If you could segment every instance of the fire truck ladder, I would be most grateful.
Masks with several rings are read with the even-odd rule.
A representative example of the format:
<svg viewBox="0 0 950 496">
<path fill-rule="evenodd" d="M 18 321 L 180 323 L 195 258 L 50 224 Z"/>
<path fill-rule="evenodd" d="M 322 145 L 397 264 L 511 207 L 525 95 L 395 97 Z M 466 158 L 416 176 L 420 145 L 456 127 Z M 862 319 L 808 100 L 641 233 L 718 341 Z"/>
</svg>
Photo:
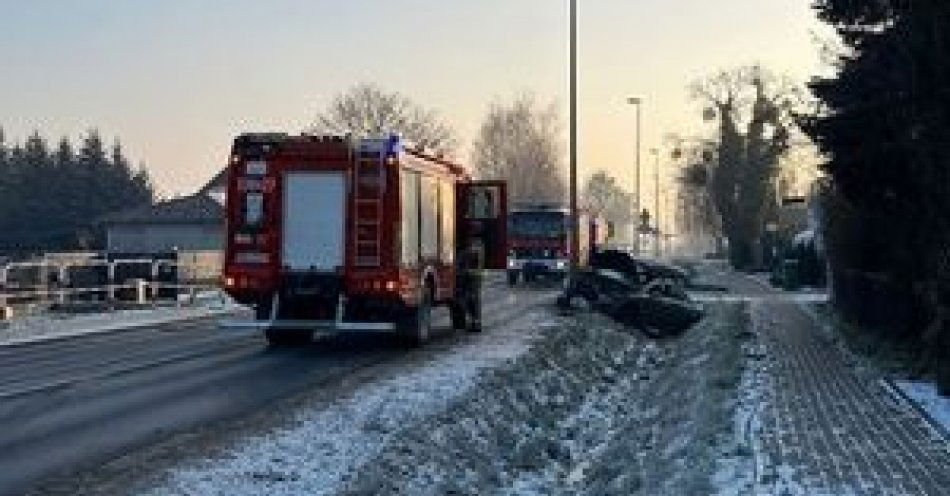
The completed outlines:
<svg viewBox="0 0 950 496">
<path fill-rule="evenodd" d="M 378 267 L 381 263 L 381 236 L 383 212 L 383 195 L 385 191 L 383 159 L 383 153 L 374 151 L 361 151 L 355 167 L 356 182 L 355 193 L 355 243 L 356 251 L 355 264 L 360 267 Z"/>
</svg>

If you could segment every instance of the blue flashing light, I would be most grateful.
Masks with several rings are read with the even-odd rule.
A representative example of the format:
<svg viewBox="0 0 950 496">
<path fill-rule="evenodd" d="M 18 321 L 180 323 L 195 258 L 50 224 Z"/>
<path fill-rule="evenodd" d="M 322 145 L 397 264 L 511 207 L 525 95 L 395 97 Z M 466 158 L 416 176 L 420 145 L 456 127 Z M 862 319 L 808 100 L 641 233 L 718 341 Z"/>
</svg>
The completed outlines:
<svg viewBox="0 0 950 496">
<path fill-rule="evenodd" d="M 397 134 L 391 135 L 386 144 L 386 151 L 387 155 L 393 155 L 397 154 L 402 151 L 403 147 L 403 143 L 401 139 Z"/>
</svg>

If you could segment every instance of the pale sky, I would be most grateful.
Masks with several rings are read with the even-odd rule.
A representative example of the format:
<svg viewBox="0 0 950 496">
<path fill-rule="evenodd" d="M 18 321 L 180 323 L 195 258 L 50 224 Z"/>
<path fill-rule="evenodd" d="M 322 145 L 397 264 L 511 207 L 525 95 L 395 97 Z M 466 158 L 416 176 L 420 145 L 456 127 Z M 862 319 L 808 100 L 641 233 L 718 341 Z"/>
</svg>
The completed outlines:
<svg viewBox="0 0 950 496">
<path fill-rule="evenodd" d="M 403 93 L 441 113 L 459 132 L 463 162 L 488 105 L 530 90 L 541 100 L 562 102 L 567 127 L 567 0 L 81 0 L 0 0 L 4 28 L 0 32 L 0 123 L 11 140 L 20 140 L 35 128 L 53 141 L 64 135 L 75 138 L 89 127 L 98 127 L 107 140 L 119 135 L 132 159 L 145 161 L 162 195 L 192 193 L 224 164 L 231 138 L 242 131 L 300 131 L 335 92 L 359 82 L 372 82 Z M 811 32 L 820 28 L 809 8 L 810 0 L 580 0 L 580 174 L 607 167 L 625 184 L 632 185 L 634 111 L 623 102 L 630 95 L 644 96 L 644 181 L 653 176 L 648 151 L 667 132 L 691 132 L 702 126 L 698 106 L 688 101 L 685 87 L 692 79 L 722 68 L 758 62 L 803 81 L 821 67 Z"/>
</svg>

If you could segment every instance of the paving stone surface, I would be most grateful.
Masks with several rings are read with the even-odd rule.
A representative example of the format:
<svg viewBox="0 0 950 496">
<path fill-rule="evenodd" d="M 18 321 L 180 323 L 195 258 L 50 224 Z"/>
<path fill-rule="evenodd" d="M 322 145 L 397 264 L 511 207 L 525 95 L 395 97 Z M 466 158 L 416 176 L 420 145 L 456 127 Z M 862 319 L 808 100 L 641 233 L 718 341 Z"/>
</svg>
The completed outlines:
<svg viewBox="0 0 950 496">
<path fill-rule="evenodd" d="M 750 429 L 755 461 L 754 494 L 950 495 L 950 444 L 914 408 L 891 393 L 879 374 L 854 365 L 854 360 L 820 331 L 819 324 L 795 302 L 769 297 L 750 304 L 754 344 L 749 347 L 760 351 L 749 353 L 751 380 L 760 390 L 754 397 L 755 427 Z M 770 290 L 760 287 L 760 291 L 770 295 Z"/>
</svg>

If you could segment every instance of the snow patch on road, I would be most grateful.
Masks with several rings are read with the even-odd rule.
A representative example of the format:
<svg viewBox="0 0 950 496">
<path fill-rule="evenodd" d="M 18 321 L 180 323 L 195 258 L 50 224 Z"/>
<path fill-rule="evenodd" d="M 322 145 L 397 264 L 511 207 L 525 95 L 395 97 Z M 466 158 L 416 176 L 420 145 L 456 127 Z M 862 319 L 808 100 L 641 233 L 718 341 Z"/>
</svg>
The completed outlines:
<svg viewBox="0 0 950 496">
<path fill-rule="evenodd" d="M 154 495 L 177 494 L 212 495 L 257 494 L 282 495 L 312 495 L 333 494 L 354 477 L 359 466 L 378 456 L 395 433 L 436 412 L 444 410 L 453 399 L 465 394 L 483 369 L 496 367 L 526 353 L 539 328 L 550 327 L 547 313 L 536 310 L 525 314 L 503 329 L 498 329 L 440 353 L 430 361 L 387 380 L 375 383 L 354 392 L 352 396 L 323 409 L 304 411 L 298 414 L 293 426 L 245 441 L 222 458 L 204 460 L 196 465 L 170 472 L 163 486 L 150 491 Z"/>
</svg>

